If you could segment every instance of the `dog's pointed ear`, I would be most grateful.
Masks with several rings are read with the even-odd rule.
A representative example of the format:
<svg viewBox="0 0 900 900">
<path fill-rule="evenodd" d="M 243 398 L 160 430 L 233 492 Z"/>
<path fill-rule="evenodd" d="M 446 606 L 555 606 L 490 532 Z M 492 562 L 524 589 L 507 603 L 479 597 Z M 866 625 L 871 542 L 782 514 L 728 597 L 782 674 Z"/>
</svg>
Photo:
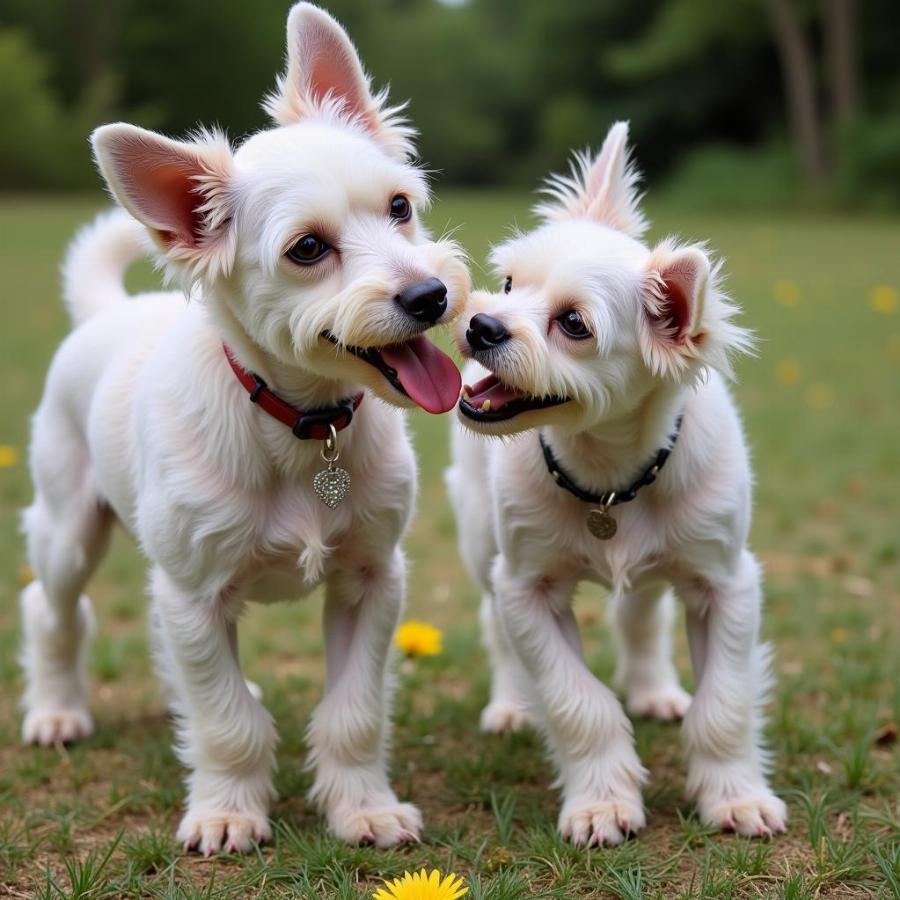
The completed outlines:
<svg viewBox="0 0 900 900">
<path fill-rule="evenodd" d="M 402 108 L 385 108 L 386 92 L 374 95 L 356 49 L 342 26 L 325 11 L 310 3 L 302 2 L 293 6 L 288 17 L 287 28 L 287 66 L 274 92 L 265 98 L 264 107 L 278 125 L 289 125 L 313 114 L 329 101 L 335 102 L 344 114 L 359 123 L 390 150 L 404 156 L 411 155 L 413 131 L 399 114 Z"/>
<path fill-rule="evenodd" d="M 91 139 L 97 164 L 113 195 L 133 216 L 145 225 L 157 245 L 173 261 L 188 262 L 194 270 L 214 268 L 227 273 L 233 257 L 232 210 L 229 187 L 232 171 L 232 153 L 223 136 L 215 134 L 201 134 L 198 140 L 188 142 L 176 141 L 132 125 L 117 123 L 96 128 Z"/>
<path fill-rule="evenodd" d="M 709 258 L 701 248 L 696 246 L 676 247 L 670 242 L 665 242 L 653 251 L 647 265 L 642 293 L 640 329 L 641 349 L 646 363 L 653 372 L 660 375 L 675 374 L 684 369 L 689 361 L 698 357 L 707 336 L 703 329 L 704 312 L 709 293 L 711 270 Z"/>
<path fill-rule="evenodd" d="M 637 188 L 639 172 L 630 160 L 628 122 L 617 122 L 610 129 L 599 153 L 593 157 L 587 153 L 577 154 L 573 159 L 570 176 L 553 175 L 548 181 L 544 191 L 548 199 L 536 208 L 536 212 L 547 220 L 554 221 L 569 218 L 588 218 L 618 229 L 634 237 L 640 237 L 648 226 L 639 205 L 640 196 Z"/>
<path fill-rule="evenodd" d="M 356 50 L 342 26 L 326 12 L 312 4 L 301 1 L 292 7 L 287 20 L 287 66 L 275 93 L 266 99 L 266 108 L 277 123 L 284 125 L 298 121 L 329 96 L 342 103 L 346 112 L 352 116 L 364 118 L 372 112 L 373 102 L 368 80 Z"/>
</svg>

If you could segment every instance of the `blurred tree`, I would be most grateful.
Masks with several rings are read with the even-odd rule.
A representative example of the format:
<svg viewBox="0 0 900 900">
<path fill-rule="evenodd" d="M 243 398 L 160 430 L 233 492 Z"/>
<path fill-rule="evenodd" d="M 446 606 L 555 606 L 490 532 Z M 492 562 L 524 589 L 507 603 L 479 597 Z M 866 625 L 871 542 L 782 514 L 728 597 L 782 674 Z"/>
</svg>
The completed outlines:
<svg viewBox="0 0 900 900">
<path fill-rule="evenodd" d="M 789 122 L 804 177 L 813 184 L 821 183 L 828 174 L 822 124 L 816 94 L 813 56 L 807 36 L 791 0 L 762 0 L 772 27 L 782 66 Z"/>
<path fill-rule="evenodd" d="M 828 53 L 833 116 L 837 122 L 845 123 L 854 119 L 860 113 L 860 95 L 855 0 L 826 0 L 825 12 L 827 48 Z"/>
<path fill-rule="evenodd" d="M 855 18 L 855 0 L 822 0 L 817 5 L 801 0 L 734 0 L 723 8 L 718 0 L 670 0 L 661 10 L 643 37 L 633 44 L 613 48 L 607 58 L 612 69 L 628 79 L 672 70 L 710 52 L 744 52 L 749 44 L 766 39 L 758 13 L 764 10 L 779 57 L 787 117 L 802 175 L 813 186 L 825 182 L 836 154 L 836 125 L 846 124 L 860 113 Z M 824 69 L 831 92 L 831 122 L 827 120 L 819 96 L 817 73 Z M 810 30 L 825 30 L 827 52 L 822 63 L 817 62 Z"/>
</svg>

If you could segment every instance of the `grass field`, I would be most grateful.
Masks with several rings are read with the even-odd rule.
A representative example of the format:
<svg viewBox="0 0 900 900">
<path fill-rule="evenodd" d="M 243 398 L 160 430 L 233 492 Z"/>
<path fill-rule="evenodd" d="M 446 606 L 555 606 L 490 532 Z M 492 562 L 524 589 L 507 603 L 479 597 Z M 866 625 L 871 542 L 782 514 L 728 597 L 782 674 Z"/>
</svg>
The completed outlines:
<svg viewBox="0 0 900 900">
<path fill-rule="evenodd" d="M 25 456 L 29 415 L 39 398 L 46 363 L 67 326 L 57 296 L 57 265 L 67 238 L 100 202 L 99 198 L 0 200 L 0 385 L 0 751 L 0 895 L 19 897 L 365 897 L 383 879 L 426 864 L 465 875 L 473 900 L 528 898 L 899 897 L 900 888 L 900 766 L 896 738 L 900 699 L 900 221 L 889 220 L 709 218 L 653 209 L 656 236 L 673 231 L 707 240 L 728 259 L 729 286 L 762 339 L 758 358 L 741 362 L 738 394 L 755 454 L 757 481 L 754 546 L 767 566 L 765 631 L 777 647 L 777 682 L 770 727 L 777 760 L 774 783 L 791 807 L 789 834 L 763 843 L 713 833 L 700 825 L 682 798 L 684 775 L 677 727 L 638 721 L 638 749 L 652 776 L 646 792 L 650 826 L 636 839 L 617 849 L 587 852 L 570 847 L 554 833 L 556 799 L 539 741 L 532 732 L 501 738 L 477 734 L 478 713 L 486 698 L 487 672 L 477 633 L 476 593 L 457 567 L 454 528 L 439 476 L 446 460 L 446 420 L 413 415 L 423 479 L 419 513 L 407 544 L 412 562 L 409 614 L 445 629 L 444 653 L 432 659 L 400 660 L 393 775 L 400 794 L 422 806 L 428 824 L 423 844 L 390 852 L 341 846 L 329 838 L 303 798 L 310 778 L 303 768 L 305 723 L 320 694 L 323 671 L 317 601 L 250 610 L 243 632 L 242 652 L 248 677 L 260 683 L 281 730 L 275 843 L 246 858 L 183 856 L 172 840 L 182 800 L 181 776 L 146 652 L 143 565 L 123 534 L 89 589 L 101 622 L 91 661 L 97 734 L 84 745 L 40 751 L 18 745 L 17 591 L 26 574 L 16 512 L 31 498 Z M 464 223 L 458 235 L 478 262 L 514 218 L 525 225 L 528 196 L 450 193 L 431 213 L 435 228 Z M 589 590 L 577 599 L 589 658 L 599 677 L 611 678 L 613 660 L 600 591 Z M 678 633 L 678 663 L 690 684 L 684 637 Z M 153 283 L 145 268 L 133 283 Z"/>
</svg>

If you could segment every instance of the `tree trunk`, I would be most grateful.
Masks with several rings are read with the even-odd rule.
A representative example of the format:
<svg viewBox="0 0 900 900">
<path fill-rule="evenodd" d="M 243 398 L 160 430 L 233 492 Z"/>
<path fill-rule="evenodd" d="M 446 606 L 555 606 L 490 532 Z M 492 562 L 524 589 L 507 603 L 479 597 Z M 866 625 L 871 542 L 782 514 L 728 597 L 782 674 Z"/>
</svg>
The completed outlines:
<svg viewBox="0 0 900 900">
<path fill-rule="evenodd" d="M 824 181 L 827 171 L 821 124 L 816 96 L 812 53 L 805 35 L 791 4 L 791 0 L 762 0 L 770 21 L 779 55 L 786 96 L 789 123 L 805 179 L 814 185 Z"/>
<path fill-rule="evenodd" d="M 825 0 L 825 15 L 826 43 L 829 68 L 831 96 L 831 111 L 836 123 L 840 124 L 852 119 L 859 112 L 860 102 L 860 94 L 857 59 L 855 16 L 855 0 Z"/>
</svg>

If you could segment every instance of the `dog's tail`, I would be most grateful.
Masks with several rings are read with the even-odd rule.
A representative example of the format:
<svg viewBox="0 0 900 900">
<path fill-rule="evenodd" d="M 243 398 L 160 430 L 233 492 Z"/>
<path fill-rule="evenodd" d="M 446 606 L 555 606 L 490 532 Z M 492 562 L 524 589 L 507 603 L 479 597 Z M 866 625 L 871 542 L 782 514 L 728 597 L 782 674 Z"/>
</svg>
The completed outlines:
<svg viewBox="0 0 900 900">
<path fill-rule="evenodd" d="M 101 214 L 92 222 L 79 231 L 69 246 L 62 269 L 62 288 L 63 300 L 75 325 L 80 323 L 112 304 L 129 298 L 124 283 L 125 272 L 136 259 L 151 252 L 144 228 L 123 209 L 115 209 Z"/>
</svg>

